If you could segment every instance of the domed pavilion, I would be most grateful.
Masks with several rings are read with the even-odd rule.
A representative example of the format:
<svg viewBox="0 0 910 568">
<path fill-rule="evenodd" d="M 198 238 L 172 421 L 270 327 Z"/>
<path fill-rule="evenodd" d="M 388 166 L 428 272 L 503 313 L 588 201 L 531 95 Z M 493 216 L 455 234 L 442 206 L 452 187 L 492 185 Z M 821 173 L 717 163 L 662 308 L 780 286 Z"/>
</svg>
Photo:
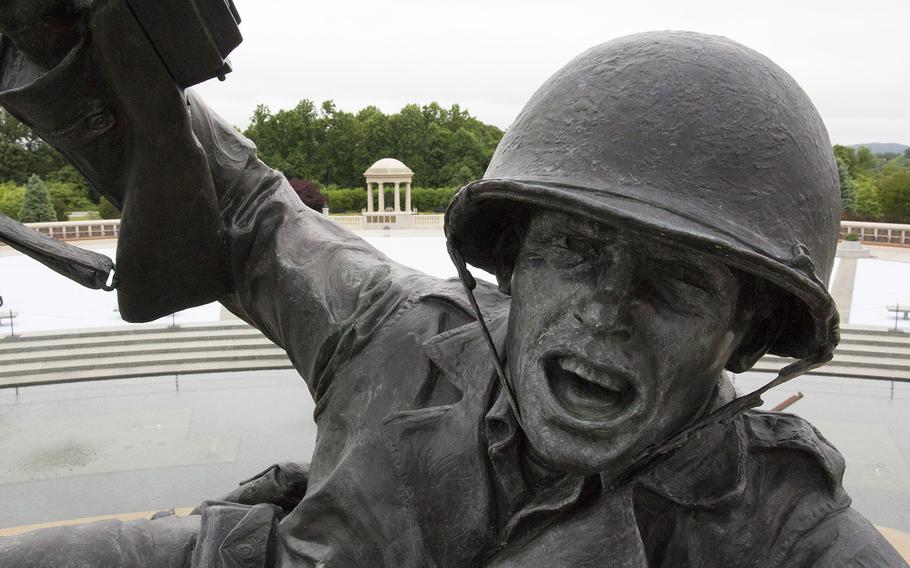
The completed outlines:
<svg viewBox="0 0 910 568">
<path fill-rule="evenodd" d="M 384 189 L 386 184 L 394 184 L 394 213 L 411 213 L 411 192 L 413 171 L 400 161 L 393 158 L 384 158 L 377 161 L 368 169 L 363 174 L 366 179 L 368 199 L 366 213 L 386 212 Z M 373 191 L 373 185 L 377 185 L 378 197 L 378 208 L 374 210 Z M 403 184 L 405 188 L 405 209 L 401 209 L 400 188 Z"/>
</svg>

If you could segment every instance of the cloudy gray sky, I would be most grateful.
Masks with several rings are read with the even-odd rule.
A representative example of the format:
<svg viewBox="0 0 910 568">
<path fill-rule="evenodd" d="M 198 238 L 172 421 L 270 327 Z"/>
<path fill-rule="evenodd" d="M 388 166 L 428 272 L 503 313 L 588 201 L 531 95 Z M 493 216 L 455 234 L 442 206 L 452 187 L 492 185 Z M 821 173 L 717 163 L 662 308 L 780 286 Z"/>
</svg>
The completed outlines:
<svg viewBox="0 0 910 568">
<path fill-rule="evenodd" d="M 265 103 L 275 110 L 294 106 L 302 97 L 317 101 L 333 99 L 339 108 L 353 112 L 371 103 L 390 113 L 409 103 L 458 103 L 483 121 L 507 128 L 532 93 L 547 77 L 584 49 L 621 35 L 654 29 L 684 29 L 727 36 L 767 55 L 795 77 L 819 108 L 834 143 L 895 142 L 910 144 L 910 49 L 907 26 L 910 21 L 910 0 L 856 1 L 827 0 L 697 1 L 639 0 L 608 1 L 476 0 L 320 0 L 235 0 L 244 21 L 241 27 L 246 40 L 231 57 L 235 70 L 226 83 L 211 82 L 199 87 L 212 105 L 237 126 L 245 127 L 256 104 Z"/>
</svg>

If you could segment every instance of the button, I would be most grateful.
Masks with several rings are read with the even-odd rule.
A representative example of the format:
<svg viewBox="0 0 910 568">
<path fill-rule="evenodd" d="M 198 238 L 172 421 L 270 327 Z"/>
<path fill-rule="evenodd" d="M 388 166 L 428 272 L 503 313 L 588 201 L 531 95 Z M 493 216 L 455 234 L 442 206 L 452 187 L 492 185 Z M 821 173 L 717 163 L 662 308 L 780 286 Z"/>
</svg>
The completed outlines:
<svg viewBox="0 0 910 568">
<path fill-rule="evenodd" d="M 109 111 L 99 111 L 89 116 L 86 120 L 86 124 L 89 129 L 96 132 L 102 132 L 112 127 L 115 122 L 114 116 Z"/>
<path fill-rule="evenodd" d="M 251 564 L 256 560 L 257 556 L 256 551 L 253 546 L 247 544 L 243 544 L 237 547 L 237 551 L 240 558 L 245 562 Z"/>
</svg>

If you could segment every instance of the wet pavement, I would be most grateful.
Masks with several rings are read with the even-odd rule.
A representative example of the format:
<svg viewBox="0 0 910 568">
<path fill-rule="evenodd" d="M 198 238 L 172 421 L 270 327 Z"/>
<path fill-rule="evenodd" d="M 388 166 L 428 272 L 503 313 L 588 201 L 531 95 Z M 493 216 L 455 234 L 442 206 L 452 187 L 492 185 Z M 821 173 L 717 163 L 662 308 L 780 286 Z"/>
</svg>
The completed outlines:
<svg viewBox="0 0 910 568">
<path fill-rule="evenodd" d="M 228 492 L 239 482 L 279 461 L 308 461 L 315 443 L 314 407 L 304 383 L 293 370 L 236 374 L 180 376 L 178 389 L 174 378 L 152 378 L 41 387 L 0 391 L 0 528 L 100 515 L 193 506 Z"/>
<path fill-rule="evenodd" d="M 302 380 L 291 370 L 252 373 L 190 376 L 175 378 L 153 378 L 52 386 L 0 391 L 0 528 L 109 514 L 193 506 L 230 490 L 236 483 L 279 461 L 307 461 L 314 447 L 313 404 Z M 788 410 L 809 419 L 847 457 L 846 485 L 858 509 L 877 524 L 910 531 L 910 384 L 823 377 L 802 377 L 767 394 L 768 408 L 800 390 L 806 396 Z M 772 378 L 767 374 L 747 373 L 735 378 L 738 389 L 751 389 Z"/>
<path fill-rule="evenodd" d="M 771 408 L 798 391 L 806 396 L 785 410 L 809 420 L 844 456 L 846 461 L 844 485 L 853 500 L 853 506 L 876 524 L 910 532 L 910 415 L 910 383 L 828 377 L 806 376 L 781 385 L 767 394 L 765 408 Z M 773 378 L 770 374 L 747 373 L 736 376 L 736 387 L 742 391 L 754 389 Z"/>
</svg>

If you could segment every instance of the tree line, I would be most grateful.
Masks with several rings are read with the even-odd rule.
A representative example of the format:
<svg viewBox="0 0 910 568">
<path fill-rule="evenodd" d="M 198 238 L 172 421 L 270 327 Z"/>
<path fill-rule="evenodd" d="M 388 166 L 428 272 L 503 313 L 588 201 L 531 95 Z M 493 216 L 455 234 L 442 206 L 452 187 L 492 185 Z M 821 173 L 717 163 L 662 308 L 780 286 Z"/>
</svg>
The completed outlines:
<svg viewBox="0 0 910 568">
<path fill-rule="evenodd" d="M 482 176 L 503 133 L 499 128 L 483 123 L 458 105 L 445 108 L 435 102 L 425 105 L 408 104 L 397 113 L 386 114 L 373 105 L 354 113 L 338 110 L 332 101 L 326 101 L 317 107 L 312 101 L 302 100 L 295 108 L 273 112 L 264 105 L 257 106 L 244 134 L 256 143 L 260 159 L 298 183 L 316 184 L 315 194 L 311 188 L 297 194 L 314 196 L 304 201 L 318 210 L 326 203 L 334 211 L 359 211 L 367 206 L 363 172 L 378 159 L 391 156 L 401 160 L 414 170 L 413 206 L 422 212 L 442 209 L 460 185 Z M 87 211 L 103 218 L 117 217 L 118 213 L 59 153 L 5 111 L 0 108 L 0 212 L 19 220 L 31 176 L 38 176 L 45 187 L 54 211 L 54 219 L 44 210 L 40 220 L 65 220 L 74 211 Z"/>
<path fill-rule="evenodd" d="M 854 220 L 910 223 L 910 147 L 902 154 L 874 154 L 866 147 L 857 148 L 835 145 L 834 149 L 840 181 L 844 218 Z"/>
<path fill-rule="evenodd" d="M 483 123 L 458 105 L 445 108 L 434 102 L 423 106 L 410 104 L 393 114 L 386 114 L 372 105 L 354 113 L 339 110 L 332 101 L 325 101 L 318 107 L 311 101 L 304 99 L 294 108 L 273 113 L 267 106 L 261 105 L 257 107 L 244 134 L 256 143 L 261 159 L 290 178 L 299 178 L 316 182 L 325 187 L 355 188 L 364 186 L 363 173 L 378 159 L 392 157 L 401 160 L 415 172 L 414 187 L 446 187 L 459 186 L 482 176 L 503 134 L 499 128 Z"/>
<path fill-rule="evenodd" d="M 273 112 L 264 105 L 257 106 L 245 134 L 256 143 L 262 160 L 285 174 L 305 203 L 318 210 L 327 205 L 333 212 L 358 212 L 366 208 L 363 172 L 379 158 L 395 156 L 415 171 L 412 205 L 419 211 L 442 211 L 460 185 L 482 176 L 503 133 L 500 129 L 479 121 L 457 105 L 445 109 L 436 103 L 406 106 L 397 113 L 387 115 L 372 105 L 355 113 L 338 110 L 330 100 L 318 107 L 306 99 L 292 109 Z M 118 211 L 95 191 L 61 155 L 13 117 L 0 108 L 0 213 L 28 222 L 66 220 L 74 211 L 85 211 L 103 218 L 117 218 Z M 874 154 L 866 147 L 833 146 L 837 163 L 845 219 L 910 223 L 910 148 L 902 154 Z M 386 203 L 391 203 L 391 189 L 387 189 Z"/>
</svg>

